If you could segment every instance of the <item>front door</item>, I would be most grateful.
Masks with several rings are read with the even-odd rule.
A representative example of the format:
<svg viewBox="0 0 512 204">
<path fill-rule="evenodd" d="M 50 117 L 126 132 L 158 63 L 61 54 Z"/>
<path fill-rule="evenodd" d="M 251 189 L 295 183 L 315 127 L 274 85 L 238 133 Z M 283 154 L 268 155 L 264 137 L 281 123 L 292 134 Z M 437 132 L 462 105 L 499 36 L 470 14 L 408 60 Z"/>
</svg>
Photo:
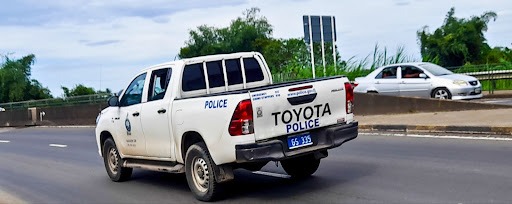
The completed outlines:
<svg viewBox="0 0 512 204">
<path fill-rule="evenodd" d="M 171 131 L 171 106 L 172 100 L 171 91 L 167 91 L 169 86 L 172 70 L 168 68 L 161 69 L 152 71 L 149 85 L 147 102 L 142 105 L 142 113 L 144 113 L 141 118 L 142 122 L 142 126 L 146 140 L 147 156 L 152 157 L 176 159 L 172 153 L 174 149 Z"/>
<path fill-rule="evenodd" d="M 399 86 L 400 90 L 400 96 L 417 97 L 430 97 L 431 83 L 431 79 L 427 77 L 428 78 L 420 78 L 420 74 L 425 73 L 420 69 L 413 66 L 402 66 L 401 69 L 401 81 Z"/>
<path fill-rule="evenodd" d="M 142 98 L 146 76 L 145 73 L 136 77 L 130 84 L 121 98 L 117 116 L 116 116 L 115 120 L 118 137 L 117 144 L 115 145 L 121 146 L 123 155 L 138 156 L 146 155 L 146 147 L 145 140 L 141 124 L 141 116 Z"/>
</svg>

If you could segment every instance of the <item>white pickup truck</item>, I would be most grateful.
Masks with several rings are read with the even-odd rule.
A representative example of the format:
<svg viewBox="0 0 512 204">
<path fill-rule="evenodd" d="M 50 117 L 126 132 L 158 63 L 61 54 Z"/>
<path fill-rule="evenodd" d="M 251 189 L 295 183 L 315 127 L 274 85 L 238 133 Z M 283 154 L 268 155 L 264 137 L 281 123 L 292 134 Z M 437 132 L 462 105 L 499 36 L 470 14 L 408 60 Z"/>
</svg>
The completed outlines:
<svg viewBox="0 0 512 204">
<path fill-rule="evenodd" d="M 234 179 L 233 169 L 242 168 L 257 172 L 270 161 L 279 161 L 286 172 L 293 177 L 299 178 L 311 175 L 317 170 L 321 159 L 327 157 L 327 151 L 357 137 L 358 133 L 358 124 L 353 117 L 353 89 L 347 78 L 342 76 L 272 84 L 272 76 L 262 55 L 255 52 L 215 55 L 185 59 L 153 66 L 139 73 L 119 96 L 112 96 L 108 102 L 109 107 L 103 109 L 97 119 L 96 137 L 99 154 L 103 157 L 106 170 L 112 181 L 121 181 L 129 179 L 133 168 L 138 168 L 175 173 L 185 173 L 189 187 L 197 199 L 207 201 L 214 199 L 219 193 L 220 183 Z"/>
</svg>

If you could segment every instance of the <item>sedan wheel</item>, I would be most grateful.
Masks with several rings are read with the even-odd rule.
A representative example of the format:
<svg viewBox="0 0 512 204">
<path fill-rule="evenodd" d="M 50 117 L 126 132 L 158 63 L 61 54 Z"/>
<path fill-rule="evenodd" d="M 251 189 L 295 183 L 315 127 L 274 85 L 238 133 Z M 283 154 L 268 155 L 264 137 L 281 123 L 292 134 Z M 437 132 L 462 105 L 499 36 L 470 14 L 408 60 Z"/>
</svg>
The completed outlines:
<svg viewBox="0 0 512 204">
<path fill-rule="evenodd" d="M 432 98 L 441 99 L 451 99 L 452 96 L 451 95 L 450 91 L 445 88 L 438 88 L 433 91 Z"/>
</svg>

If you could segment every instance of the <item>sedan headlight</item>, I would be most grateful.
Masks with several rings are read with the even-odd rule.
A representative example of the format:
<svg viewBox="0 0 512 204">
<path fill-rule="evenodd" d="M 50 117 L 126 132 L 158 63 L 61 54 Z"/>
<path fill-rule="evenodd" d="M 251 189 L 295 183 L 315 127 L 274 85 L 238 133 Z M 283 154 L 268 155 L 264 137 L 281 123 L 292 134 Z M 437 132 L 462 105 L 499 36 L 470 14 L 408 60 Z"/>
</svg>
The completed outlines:
<svg viewBox="0 0 512 204">
<path fill-rule="evenodd" d="M 461 86 L 467 86 L 468 84 L 469 83 L 463 80 L 455 80 L 454 79 L 453 84 Z"/>
</svg>

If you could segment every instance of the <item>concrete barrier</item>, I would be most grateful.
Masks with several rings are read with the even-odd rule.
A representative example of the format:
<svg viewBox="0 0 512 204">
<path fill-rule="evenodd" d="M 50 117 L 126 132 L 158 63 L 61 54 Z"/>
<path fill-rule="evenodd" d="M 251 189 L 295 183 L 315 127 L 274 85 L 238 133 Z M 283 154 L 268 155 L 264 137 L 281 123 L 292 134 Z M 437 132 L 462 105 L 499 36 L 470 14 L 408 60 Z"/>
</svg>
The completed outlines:
<svg viewBox="0 0 512 204">
<path fill-rule="evenodd" d="M 512 108 L 512 106 L 492 104 L 478 103 L 467 101 L 461 101 L 443 100 L 423 98 L 403 97 L 387 96 L 375 94 L 355 93 L 355 108 L 354 113 L 357 115 L 372 115 L 397 114 L 427 112 L 437 112 L 454 111 L 473 110 L 496 109 L 503 108 Z"/>
<path fill-rule="evenodd" d="M 32 115 L 30 110 L 6 110 L 8 111 L 0 112 L 0 127 L 17 127 L 22 126 L 35 125 L 32 119 Z"/>
<path fill-rule="evenodd" d="M 39 125 L 48 125 L 52 126 L 54 125 L 58 126 L 73 125 L 95 125 L 96 118 L 101 110 L 106 107 L 106 103 L 99 104 L 93 104 L 70 106 L 38 108 L 37 109 L 37 116 L 38 117 L 36 124 Z M 44 112 L 44 116 L 41 117 L 41 113 Z"/>
<path fill-rule="evenodd" d="M 466 101 L 457 101 L 420 98 L 400 97 L 386 96 L 374 94 L 367 94 L 355 93 L 355 108 L 354 113 L 357 115 L 372 115 L 395 114 L 426 112 L 461 111 L 466 110 L 480 110 L 489 109 L 512 108 L 512 106 L 491 104 L 477 103 Z M 47 125 L 52 126 L 75 125 L 95 125 L 95 119 L 100 111 L 107 106 L 105 102 L 100 104 L 92 104 L 71 106 L 55 107 L 39 108 L 28 110 L 20 110 L 0 112 L 0 127 L 15 127 L 31 125 Z M 41 121 L 41 112 L 45 113 Z"/>
</svg>

